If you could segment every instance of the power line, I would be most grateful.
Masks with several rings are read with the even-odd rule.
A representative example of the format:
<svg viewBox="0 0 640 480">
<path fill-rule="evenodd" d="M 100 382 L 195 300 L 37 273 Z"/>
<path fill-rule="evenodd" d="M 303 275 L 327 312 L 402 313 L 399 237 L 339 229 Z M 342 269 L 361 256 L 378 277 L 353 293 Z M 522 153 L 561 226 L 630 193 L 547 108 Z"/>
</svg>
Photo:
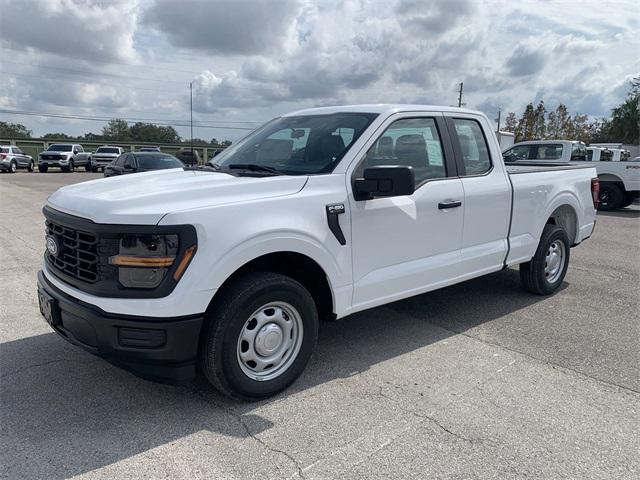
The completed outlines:
<svg viewBox="0 0 640 480">
<path fill-rule="evenodd" d="M 126 117 L 126 120 L 147 122 L 151 123 L 156 122 L 181 123 L 186 123 L 190 121 L 183 119 L 175 119 L 140 117 Z M 216 121 L 196 120 L 195 122 L 200 124 L 204 123 L 225 124 L 244 124 L 248 123 L 261 124 L 265 122 L 261 121 L 251 121 L 249 122 L 220 120 Z M 0 109 L 0 112 L 4 111 L 9 112 L 19 112 L 20 114 L 31 115 L 39 115 L 40 112 L 21 110 Z M 92 115 L 72 114 L 75 116 L 88 119 L 107 118 L 99 116 Z M 44 112 L 51 115 L 69 115 L 64 113 L 50 112 Z M 116 115 L 109 117 L 107 120 L 124 118 L 116 114 Z"/>
<path fill-rule="evenodd" d="M 114 119 L 113 118 L 72 115 L 50 113 L 38 112 L 29 112 L 13 110 L 0 109 L 0 113 L 22 116 L 34 116 L 67 119 L 107 122 Z M 252 127 L 242 127 L 234 125 L 194 125 L 198 128 L 218 129 L 239 130 L 245 130 L 249 131 L 255 129 Z M 159 122 L 147 122 L 157 126 L 167 126 L 188 127 L 190 126 L 189 122 L 181 123 Z M 119 120 L 123 120 L 129 124 L 138 123 L 134 120 L 120 117 Z"/>
</svg>

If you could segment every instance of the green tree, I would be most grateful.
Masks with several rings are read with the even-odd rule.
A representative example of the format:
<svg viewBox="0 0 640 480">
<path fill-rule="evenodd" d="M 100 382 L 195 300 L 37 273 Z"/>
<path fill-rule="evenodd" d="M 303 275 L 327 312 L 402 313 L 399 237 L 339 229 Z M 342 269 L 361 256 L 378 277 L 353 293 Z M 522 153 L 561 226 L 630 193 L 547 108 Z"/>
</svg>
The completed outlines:
<svg viewBox="0 0 640 480">
<path fill-rule="evenodd" d="M 130 132 L 131 140 L 134 141 L 158 143 L 179 143 L 181 139 L 176 130 L 170 126 L 159 126 L 148 123 L 138 122 L 130 127 Z"/>
<path fill-rule="evenodd" d="M 550 139 L 567 139 L 571 125 L 572 119 L 565 104 L 560 103 L 555 110 L 549 113 L 547 127 L 547 133 L 546 137 Z"/>
<path fill-rule="evenodd" d="M 636 145 L 640 144 L 640 76 L 631 82 L 631 88 L 625 101 L 620 105 L 612 110 L 612 116 L 610 120 L 604 122 L 602 129 L 602 135 L 608 142 L 619 142 Z"/>
<path fill-rule="evenodd" d="M 42 136 L 42 138 L 49 139 L 73 139 L 77 138 L 63 133 L 46 133 L 46 134 Z"/>
<path fill-rule="evenodd" d="M 233 142 L 229 140 L 225 140 L 220 143 L 221 146 L 226 147 L 230 146 L 232 143 Z"/>
<path fill-rule="evenodd" d="M 102 130 L 102 135 L 105 140 L 110 140 L 131 141 L 131 133 L 127 121 L 120 119 L 111 119 L 108 123 Z"/>
<path fill-rule="evenodd" d="M 517 129 L 518 121 L 516 114 L 513 112 L 509 112 L 506 117 L 505 122 L 505 124 L 503 128 L 504 131 L 515 133 L 516 129 Z"/>
<path fill-rule="evenodd" d="M 541 100 L 535 110 L 534 114 L 533 123 L 534 121 L 533 129 L 533 133 L 534 139 L 544 139 L 546 132 L 546 124 L 545 120 L 546 114 L 546 109 L 543 101 Z"/>
<path fill-rule="evenodd" d="M 5 139 L 12 138 L 31 138 L 32 131 L 27 129 L 24 125 L 20 124 L 0 121 L 0 137 Z"/>
<path fill-rule="evenodd" d="M 515 133 L 515 140 L 516 142 L 532 140 L 535 139 L 535 111 L 532 103 L 529 103 L 525 108 L 525 110 L 522 115 L 518 122 Z"/>
</svg>

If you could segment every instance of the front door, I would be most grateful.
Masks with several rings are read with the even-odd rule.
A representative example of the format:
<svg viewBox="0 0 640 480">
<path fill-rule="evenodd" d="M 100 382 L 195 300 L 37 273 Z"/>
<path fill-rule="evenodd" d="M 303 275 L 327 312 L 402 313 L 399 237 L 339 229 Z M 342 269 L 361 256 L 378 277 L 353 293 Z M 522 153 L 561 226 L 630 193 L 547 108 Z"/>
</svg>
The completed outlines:
<svg viewBox="0 0 640 480">
<path fill-rule="evenodd" d="M 407 113 L 390 116 L 381 129 L 383 133 L 371 139 L 365 148 L 367 153 L 351 171 L 350 179 L 361 176 L 365 167 L 379 165 L 403 165 L 413 167 L 416 179 L 416 191 L 411 195 L 357 201 L 350 195 L 352 227 L 353 289 L 353 311 L 386 303 L 440 287 L 452 282 L 459 274 L 459 262 L 463 230 L 464 194 L 461 181 L 457 176 L 452 150 L 442 115 L 438 113 Z"/>
</svg>

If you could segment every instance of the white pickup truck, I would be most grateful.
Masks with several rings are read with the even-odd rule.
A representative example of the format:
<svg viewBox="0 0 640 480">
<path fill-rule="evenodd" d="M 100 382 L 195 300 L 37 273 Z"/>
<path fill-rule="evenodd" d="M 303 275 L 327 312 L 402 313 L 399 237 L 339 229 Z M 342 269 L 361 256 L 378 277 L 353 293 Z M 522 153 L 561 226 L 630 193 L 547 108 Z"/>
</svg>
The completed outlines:
<svg viewBox="0 0 640 480">
<path fill-rule="evenodd" d="M 520 142 L 503 152 L 504 161 L 510 164 L 520 164 L 524 162 L 541 165 L 545 164 L 558 165 L 591 165 L 596 168 L 600 182 L 599 209 L 604 211 L 627 207 L 640 195 L 640 165 L 634 162 L 629 162 L 629 151 L 617 149 L 605 149 L 597 147 L 586 147 L 584 143 L 578 141 L 556 140 L 542 140 L 536 141 Z"/>
<path fill-rule="evenodd" d="M 302 110 L 274 119 L 225 150 L 210 166 L 148 172 L 69 185 L 52 194 L 43 210 L 46 218 L 46 251 L 38 282 L 40 311 L 52 328 L 69 341 L 143 377 L 172 382 L 189 381 L 198 369 L 222 392 L 235 398 L 254 399 L 272 395 L 290 385 L 304 369 L 316 344 L 319 319 L 333 319 L 518 265 L 524 287 L 535 294 L 550 295 L 561 285 L 568 268 L 570 249 L 591 236 L 595 226 L 598 183 L 593 166 L 520 166 L 505 168 L 491 122 L 481 113 L 463 109 L 415 105 L 362 105 Z"/>
</svg>

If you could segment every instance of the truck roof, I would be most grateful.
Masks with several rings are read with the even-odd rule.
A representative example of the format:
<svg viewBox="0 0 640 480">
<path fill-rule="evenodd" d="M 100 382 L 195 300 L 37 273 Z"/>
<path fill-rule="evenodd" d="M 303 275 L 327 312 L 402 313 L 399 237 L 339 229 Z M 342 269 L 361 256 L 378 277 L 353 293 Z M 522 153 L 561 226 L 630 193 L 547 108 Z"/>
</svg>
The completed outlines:
<svg viewBox="0 0 640 480">
<path fill-rule="evenodd" d="M 527 141 L 519 142 L 514 145 L 542 144 L 559 144 L 568 145 L 579 144 L 583 142 L 576 140 L 531 140 Z"/>
<path fill-rule="evenodd" d="M 481 112 L 469 109 L 453 107 L 430 105 L 406 104 L 360 104 L 358 105 L 348 105 L 310 108 L 287 113 L 282 116 L 296 116 L 341 113 L 366 113 L 391 114 L 400 112 L 423 111 L 455 112 L 479 114 L 485 116 Z"/>
</svg>

